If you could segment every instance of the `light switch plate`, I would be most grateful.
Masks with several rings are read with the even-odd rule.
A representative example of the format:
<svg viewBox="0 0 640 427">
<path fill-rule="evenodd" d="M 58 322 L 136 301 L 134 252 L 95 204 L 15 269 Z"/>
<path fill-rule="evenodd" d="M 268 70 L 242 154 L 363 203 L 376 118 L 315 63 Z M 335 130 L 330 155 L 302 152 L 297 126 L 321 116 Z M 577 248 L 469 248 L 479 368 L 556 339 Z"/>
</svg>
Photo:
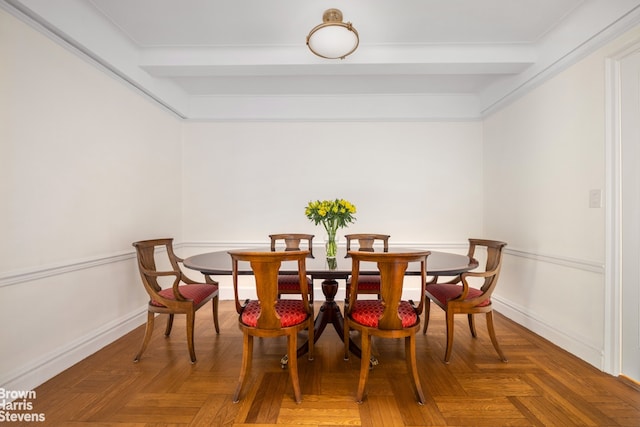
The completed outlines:
<svg viewBox="0 0 640 427">
<path fill-rule="evenodd" d="M 602 190 L 598 189 L 592 189 L 589 193 L 589 207 L 592 208 L 601 208 L 602 206 Z"/>
</svg>

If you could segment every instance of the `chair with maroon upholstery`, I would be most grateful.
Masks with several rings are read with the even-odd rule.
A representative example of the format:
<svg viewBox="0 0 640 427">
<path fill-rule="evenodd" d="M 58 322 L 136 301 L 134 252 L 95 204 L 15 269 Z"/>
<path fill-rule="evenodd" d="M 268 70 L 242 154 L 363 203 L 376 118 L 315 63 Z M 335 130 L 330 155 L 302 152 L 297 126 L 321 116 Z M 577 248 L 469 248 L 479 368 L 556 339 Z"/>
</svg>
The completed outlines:
<svg viewBox="0 0 640 427">
<path fill-rule="evenodd" d="M 312 243 L 314 235 L 310 234 L 296 233 L 281 233 L 279 234 L 270 234 L 271 245 L 270 247 L 272 251 L 279 250 L 284 242 L 284 251 L 290 251 L 309 250 L 309 257 L 313 258 L 313 248 Z M 294 274 L 280 274 L 278 277 L 278 297 L 284 294 L 300 294 L 300 287 L 298 281 L 298 276 Z M 307 276 L 308 287 L 309 291 L 308 297 L 311 304 L 314 300 L 312 277 Z M 300 247 L 303 240 L 306 247 Z"/>
<path fill-rule="evenodd" d="M 372 252 L 375 250 L 374 245 L 378 242 L 382 242 L 382 252 L 388 252 L 388 242 L 391 235 L 368 233 L 360 233 L 356 234 L 345 234 L 347 254 L 351 250 L 352 242 L 357 241 L 359 247 L 352 250 L 355 250 L 365 252 Z M 360 294 L 372 294 L 380 296 L 380 275 L 360 275 L 358 287 Z M 345 301 L 348 305 L 348 300 L 351 284 L 351 276 L 346 281 L 345 294 L 347 297 Z"/>
<path fill-rule="evenodd" d="M 449 363 L 452 351 L 454 332 L 454 314 L 467 314 L 470 331 L 473 338 L 477 337 L 473 315 L 480 313 L 485 313 L 487 326 L 491 341 L 501 360 L 507 362 L 506 358 L 498 344 L 493 323 L 493 307 L 491 301 L 491 296 L 496 287 L 502 263 L 502 252 L 506 243 L 499 241 L 480 239 L 469 239 L 468 257 L 473 258 L 476 254 L 476 249 L 480 247 L 486 249 L 486 263 L 484 271 L 474 271 L 464 273 L 445 283 L 437 283 L 437 277 L 431 282 L 427 284 L 425 293 L 427 298 L 445 311 L 446 315 L 446 324 L 447 338 L 444 362 Z M 426 305 L 425 321 L 422 333 L 426 333 L 429 322 L 430 306 L 429 301 Z M 475 279 L 481 281 L 481 286 L 470 286 Z"/>
<path fill-rule="evenodd" d="M 183 260 L 174 254 L 172 237 L 134 242 L 132 246 L 136 247 L 138 267 L 144 287 L 150 298 L 148 305 L 146 330 L 142 345 L 134 359 L 135 363 L 139 361 L 151 338 L 154 326 L 154 318 L 157 313 L 168 314 L 165 336 L 169 336 L 173 324 L 174 314 L 186 314 L 187 340 L 191 363 L 196 363 L 194 344 L 194 330 L 195 312 L 210 300 L 212 300 L 213 317 L 216 333 L 219 333 L 218 310 L 218 283 L 205 276 L 205 283 L 200 283 L 190 279 L 183 273 L 179 265 Z M 158 262 L 162 262 L 157 252 L 162 253 L 167 270 L 159 270 L 157 266 Z M 172 286 L 162 289 L 163 276 L 172 281 Z"/>
<path fill-rule="evenodd" d="M 237 386 L 232 401 L 237 402 L 251 366 L 253 347 L 253 337 L 287 337 L 288 345 L 287 349 L 288 366 L 296 402 L 301 402 L 302 397 L 299 383 L 297 359 L 297 335 L 299 331 L 308 329 L 309 360 L 313 360 L 314 326 L 313 308 L 309 303 L 306 276 L 306 259 L 310 251 L 282 251 L 268 252 L 230 251 L 236 309 L 239 315 L 239 327 L 243 334 L 243 352 L 241 370 Z M 300 299 L 278 299 L 278 274 L 282 261 L 297 261 Z M 249 299 L 241 303 L 238 291 L 238 262 L 249 262 L 254 273 L 257 299 L 253 300 Z"/>
<path fill-rule="evenodd" d="M 361 350 L 360 375 L 356 398 L 357 403 L 362 402 L 370 368 L 371 342 L 372 335 L 383 338 L 405 338 L 405 356 L 408 370 L 411 377 L 413 389 L 419 404 L 424 404 L 425 400 L 418 374 L 416 360 L 416 334 L 420 327 L 420 315 L 424 306 L 426 275 L 426 264 L 430 251 L 399 253 L 383 253 L 351 251 L 353 282 L 349 299 L 352 303 L 345 307 L 344 326 L 344 343 L 345 359 L 349 358 L 349 330 L 354 329 L 361 333 Z M 358 299 L 359 270 L 361 262 L 375 262 L 381 275 L 380 299 Z M 421 286 L 419 292 L 419 303 L 401 300 L 405 273 L 410 262 L 421 262 Z"/>
</svg>

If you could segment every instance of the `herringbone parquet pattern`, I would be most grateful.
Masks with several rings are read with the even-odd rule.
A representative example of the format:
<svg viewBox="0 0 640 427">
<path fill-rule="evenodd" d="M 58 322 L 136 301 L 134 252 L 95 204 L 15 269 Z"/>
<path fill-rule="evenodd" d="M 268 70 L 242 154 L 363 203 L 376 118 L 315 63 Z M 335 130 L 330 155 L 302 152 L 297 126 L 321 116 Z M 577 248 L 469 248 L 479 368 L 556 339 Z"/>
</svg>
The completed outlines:
<svg viewBox="0 0 640 427">
<path fill-rule="evenodd" d="M 489 340 L 482 317 L 477 318 L 478 339 L 471 339 L 464 315 L 457 319 L 453 358 L 450 365 L 443 364 L 444 346 L 444 317 L 440 309 L 433 309 L 428 336 L 418 335 L 418 361 L 427 403 L 420 407 L 414 400 L 406 374 L 403 341 L 376 341 L 374 350 L 380 362 L 370 373 L 365 402 L 359 405 L 354 402 L 359 370 L 359 358 L 343 361 L 341 340 L 328 328 L 317 343 L 315 361 L 299 360 L 303 399 L 302 405 L 294 403 L 287 371 L 280 368 L 280 360 L 286 349 L 286 341 L 275 339 L 256 340 L 251 378 L 240 403 L 232 404 L 231 398 L 239 372 L 242 348 L 235 310 L 230 300 L 220 304 L 221 334 L 215 335 L 209 309 L 198 311 L 196 326 L 196 364 L 190 364 L 186 345 L 183 319 L 177 317 L 170 339 L 163 336 L 164 321 L 157 322 L 154 338 L 138 364 L 132 362 L 143 334 L 141 327 L 39 387 L 33 411 L 46 413 L 46 422 L 39 425 L 68 426 L 263 426 L 276 425 L 341 426 L 640 426 L 640 392 L 624 382 L 601 372 L 501 316 L 496 319 L 497 336 L 510 362 L 500 363 Z"/>
</svg>

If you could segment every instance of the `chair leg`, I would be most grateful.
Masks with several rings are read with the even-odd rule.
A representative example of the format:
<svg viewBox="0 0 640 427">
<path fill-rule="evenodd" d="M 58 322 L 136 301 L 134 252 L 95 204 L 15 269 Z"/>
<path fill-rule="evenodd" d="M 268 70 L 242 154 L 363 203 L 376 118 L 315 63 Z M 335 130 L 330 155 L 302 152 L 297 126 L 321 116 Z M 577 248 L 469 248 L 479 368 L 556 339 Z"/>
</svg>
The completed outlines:
<svg viewBox="0 0 640 427">
<path fill-rule="evenodd" d="M 218 334 L 220 333 L 220 329 L 218 315 L 219 298 L 217 296 L 212 299 L 212 305 L 213 319 L 216 332 Z"/>
<path fill-rule="evenodd" d="M 249 335 L 246 329 L 243 333 L 243 349 L 242 364 L 238 382 L 236 389 L 233 396 L 233 403 L 238 403 L 240 394 L 248 373 L 251 367 L 253 348 L 253 336 Z"/>
<path fill-rule="evenodd" d="M 315 333 L 314 328 L 314 317 L 312 314 L 309 319 L 309 324 L 307 329 L 308 331 L 308 360 L 313 362 L 314 358 L 314 343 L 315 339 L 314 334 Z"/>
<path fill-rule="evenodd" d="M 343 322 L 344 328 L 343 336 L 344 350 L 344 359 L 345 361 L 349 360 L 349 347 L 350 335 L 349 333 L 350 331 L 348 319 L 345 317 Z"/>
<path fill-rule="evenodd" d="M 473 314 L 468 314 L 468 322 L 471 334 L 473 338 L 477 338 L 477 335 L 475 325 L 474 318 Z"/>
<path fill-rule="evenodd" d="M 508 360 L 503 353 L 498 343 L 495 333 L 492 311 L 486 312 L 486 321 L 488 329 L 489 334 L 494 347 L 498 354 L 500 358 L 503 362 L 507 362 Z"/>
<path fill-rule="evenodd" d="M 361 361 L 360 374 L 358 388 L 356 396 L 356 403 L 362 403 L 364 395 L 365 386 L 368 378 L 370 365 L 371 343 L 371 337 L 366 331 L 362 331 L 361 348 Z"/>
<path fill-rule="evenodd" d="M 405 338 L 405 355 L 407 364 L 407 368 L 411 375 L 413 382 L 414 389 L 419 404 L 422 405 L 425 403 L 425 399 L 418 374 L 416 358 L 416 340 L 415 333 Z"/>
<path fill-rule="evenodd" d="M 288 335 L 287 339 L 288 343 L 288 366 L 296 403 L 301 403 L 302 401 L 301 389 L 300 388 L 298 372 L 297 353 L 297 333 L 295 332 Z"/>
<path fill-rule="evenodd" d="M 425 303 L 424 322 L 423 331 L 423 335 L 426 334 L 430 318 L 430 310 L 431 302 L 428 298 Z"/>
<path fill-rule="evenodd" d="M 194 343 L 194 331 L 195 315 L 195 311 L 191 311 L 186 314 L 187 338 L 188 347 L 191 361 L 192 364 L 196 362 L 196 359 Z"/>
<path fill-rule="evenodd" d="M 138 362 L 141 356 L 145 350 L 149 342 L 153 332 L 155 315 L 153 312 L 148 311 L 147 316 L 147 321 L 145 331 L 145 333 L 142 344 L 137 354 L 134 358 L 134 362 Z"/>
<path fill-rule="evenodd" d="M 446 313 L 446 322 L 447 336 L 446 349 L 444 361 L 447 365 L 449 363 L 451 355 L 454 335 L 454 315 L 451 311 L 447 310 Z"/>
<path fill-rule="evenodd" d="M 164 336 L 169 336 L 171 332 L 174 318 L 174 314 L 169 314 L 167 320 Z"/>
<path fill-rule="evenodd" d="M 345 296 L 344 303 L 345 309 L 349 304 L 350 288 L 350 284 L 347 282 L 345 285 Z"/>
</svg>

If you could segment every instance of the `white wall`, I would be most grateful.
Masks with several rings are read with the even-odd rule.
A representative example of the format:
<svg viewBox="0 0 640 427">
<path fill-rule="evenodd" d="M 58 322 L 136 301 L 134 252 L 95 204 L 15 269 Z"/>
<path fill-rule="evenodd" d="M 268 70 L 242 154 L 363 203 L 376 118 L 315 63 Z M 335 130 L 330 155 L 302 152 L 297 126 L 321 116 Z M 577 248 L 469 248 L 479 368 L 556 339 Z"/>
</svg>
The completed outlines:
<svg viewBox="0 0 640 427">
<path fill-rule="evenodd" d="M 484 121 L 485 235 L 501 239 L 509 243 L 500 285 L 495 293 L 499 309 L 508 316 L 599 368 L 603 369 L 605 310 L 605 208 L 590 208 L 589 193 L 591 189 L 601 189 L 606 200 L 605 137 L 605 58 L 621 42 L 617 41 L 589 56 L 532 91 L 522 98 Z"/>
<path fill-rule="evenodd" d="M 131 242 L 138 239 L 161 236 L 180 236 L 181 192 L 181 123 L 154 104 L 0 9 L 0 121 L 0 192 L 2 199 L 0 213 L 0 322 L 0 387 L 28 390 L 142 322 L 147 299 L 140 284 Z"/>
<path fill-rule="evenodd" d="M 321 226 L 316 226 L 305 217 L 304 210 L 309 201 L 319 199 L 346 198 L 357 206 L 356 223 L 338 232 L 339 237 L 346 232 L 377 232 L 390 234 L 394 243 L 454 243 L 466 245 L 467 237 L 482 233 L 482 125 L 478 122 L 447 122 L 443 123 L 403 122 L 399 123 L 357 122 L 285 123 L 186 123 L 184 135 L 183 221 L 185 245 L 195 242 L 268 242 L 268 234 L 278 232 L 310 232 L 322 242 L 326 234 Z"/>
</svg>

